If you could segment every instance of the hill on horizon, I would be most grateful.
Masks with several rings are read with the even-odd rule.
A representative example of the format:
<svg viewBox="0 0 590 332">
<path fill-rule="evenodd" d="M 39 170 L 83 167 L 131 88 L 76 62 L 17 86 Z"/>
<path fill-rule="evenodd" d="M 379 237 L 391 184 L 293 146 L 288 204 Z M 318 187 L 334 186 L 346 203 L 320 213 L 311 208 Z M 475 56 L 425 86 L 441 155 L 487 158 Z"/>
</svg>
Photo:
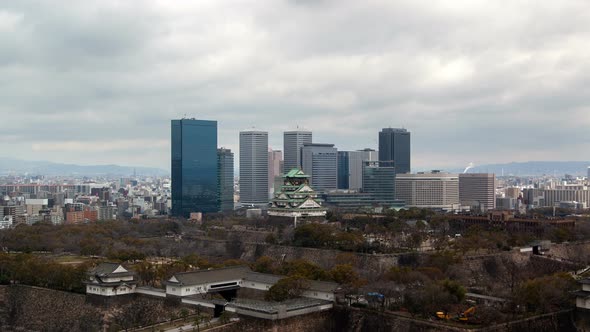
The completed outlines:
<svg viewBox="0 0 590 332">
<path fill-rule="evenodd" d="M 482 165 L 477 165 L 469 169 L 467 173 L 493 173 L 497 176 L 505 175 L 503 176 L 530 176 L 553 175 L 559 176 L 567 174 L 575 176 L 586 176 L 590 161 L 531 161 L 527 162 L 515 162 L 494 164 Z M 452 172 L 463 173 L 464 169 L 454 169 Z"/>
</svg>

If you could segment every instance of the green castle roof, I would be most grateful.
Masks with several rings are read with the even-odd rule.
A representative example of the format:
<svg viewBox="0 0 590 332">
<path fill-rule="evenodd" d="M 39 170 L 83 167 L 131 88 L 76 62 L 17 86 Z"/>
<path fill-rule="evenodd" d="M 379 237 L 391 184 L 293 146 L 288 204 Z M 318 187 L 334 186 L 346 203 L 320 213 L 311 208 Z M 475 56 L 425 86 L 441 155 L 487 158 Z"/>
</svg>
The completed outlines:
<svg viewBox="0 0 590 332">
<path fill-rule="evenodd" d="M 293 168 L 284 176 L 287 178 L 309 178 L 309 176 L 307 175 L 301 170 L 297 168 Z"/>
</svg>

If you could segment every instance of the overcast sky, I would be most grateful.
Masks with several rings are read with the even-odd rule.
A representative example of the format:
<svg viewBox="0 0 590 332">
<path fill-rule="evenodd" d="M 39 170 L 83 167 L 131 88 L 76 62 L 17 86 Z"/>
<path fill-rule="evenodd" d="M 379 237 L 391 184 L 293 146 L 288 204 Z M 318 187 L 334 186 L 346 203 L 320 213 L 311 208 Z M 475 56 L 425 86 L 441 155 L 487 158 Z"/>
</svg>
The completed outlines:
<svg viewBox="0 0 590 332">
<path fill-rule="evenodd" d="M 0 1 L 0 155 L 23 159 L 85 164 L 109 163 L 170 168 L 170 120 L 184 116 L 218 121 L 219 144 L 238 152 L 238 131 L 253 127 L 269 131 L 271 148 L 282 149 L 282 131 L 300 126 L 313 130 L 315 143 L 335 143 L 340 151 L 377 146 L 378 131 L 383 127 L 404 127 L 412 132 L 412 168 L 437 168 L 528 160 L 590 160 L 590 1 L 451 0 L 447 1 L 345 0 L 162 1 L 131 0 L 37 1 Z"/>
</svg>

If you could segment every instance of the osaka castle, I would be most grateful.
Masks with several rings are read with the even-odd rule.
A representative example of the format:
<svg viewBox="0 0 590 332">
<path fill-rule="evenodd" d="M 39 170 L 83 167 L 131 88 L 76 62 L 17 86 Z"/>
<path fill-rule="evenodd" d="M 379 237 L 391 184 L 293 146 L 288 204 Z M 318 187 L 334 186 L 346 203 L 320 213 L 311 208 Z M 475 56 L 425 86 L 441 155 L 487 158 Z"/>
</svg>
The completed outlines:
<svg viewBox="0 0 590 332">
<path fill-rule="evenodd" d="M 326 209 L 322 207 L 317 194 L 309 184 L 309 176 L 299 169 L 293 169 L 284 176 L 284 182 L 279 191 L 275 193 L 268 211 L 268 216 L 285 217 L 294 218 L 296 222 L 298 218 L 318 217 L 325 218 L 326 214 Z"/>
</svg>

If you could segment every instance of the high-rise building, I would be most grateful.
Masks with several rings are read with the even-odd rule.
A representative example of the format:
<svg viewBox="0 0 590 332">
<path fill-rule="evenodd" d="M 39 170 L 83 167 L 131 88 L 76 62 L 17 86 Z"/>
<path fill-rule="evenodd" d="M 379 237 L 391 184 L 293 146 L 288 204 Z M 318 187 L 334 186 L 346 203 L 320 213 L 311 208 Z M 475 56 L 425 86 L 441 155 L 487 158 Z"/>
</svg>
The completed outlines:
<svg viewBox="0 0 590 332">
<path fill-rule="evenodd" d="M 233 188 L 234 182 L 234 155 L 230 149 L 220 148 L 218 151 L 218 171 L 219 191 L 220 211 L 224 212 L 229 211 L 233 211 L 234 207 L 234 192 Z"/>
<path fill-rule="evenodd" d="M 590 165 L 587 170 L 587 181 L 589 181 L 590 183 Z"/>
<path fill-rule="evenodd" d="M 316 190 L 323 191 L 337 189 L 337 179 L 338 165 L 337 150 L 334 146 L 334 144 L 320 144 L 308 143 L 303 145 L 302 152 L 302 168 L 304 172 L 310 176 L 310 183 Z"/>
<path fill-rule="evenodd" d="M 269 149 L 268 156 L 268 162 L 269 166 L 268 179 L 270 197 L 274 197 L 275 187 L 275 183 L 276 177 L 280 177 L 283 172 L 282 168 L 283 160 L 282 150 L 275 150 Z"/>
<path fill-rule="evenodd" d="M 240 175 L 240 201 L 241 205 L 254 205 L 263 207 L 267 206 L 269 202 L 268 179 L 268 132 L 252 130 L 240 132 L 240 167 L 239 171 Z"/>
<path fill-rule="evenodd" d="M 396 173 L 393 161 L 363 161 L 363 192 L 371 194 L 373 199 L 373 202 L 379 205 L 387 206 L 391 206 L 395 204 L 395 189 Z"/>
<path fill-rule="evenodd" d="M 337 158 L 337 189 L 350 189 L 350 155 L 353 151 L 338 151 Z"/>
<path fill-rule="evenodd" d="M 495 189 L 495 175 L 490 173 L 464 173 L 459 175 L 459 192 L 461 205 L 470 206 L 478 206 L 482 211 L 492 210 L 496 208 Z"/>
<path fill-rule="evenodd" d="M 397 173 L 395 182 L 396 192 L 396 199 L 405 201 L 406 206 L 411 207 L 428 208 L 446 210 L 455 210 L 459 208 L 459 180 L 457 174 L 451 174 L 438 171 L 433 171 L 429 173 L 422 172 L 415 174 L 403 174 Z"/>
<path fill-rule="evenodd" d="M 189 119 L 171 120 L 171 143 L 172 161 L 171 166 L 172 184 L 172 206 L 171 215 L 188 217 L 191 212 L 200 212 L 207 213 L 219 211 L 218 175 L 217 170 L 217 121 L 213 121 Z"/>
<path fill-rule="evenodd" d="M 405 129 L 399 128 L 384 128 L 379 134 L 379 161 L 389 161 L 394 160 L 397 174 L 410 173 L 411 169 L 411 153 L 410 132 Z"/>
<path fill-rule="evenodd" d="M 363 186 L 362 182 L 363 180 L 363 161 L 377 161 L 378 156 L 376 151 L 371 149 L 363 149 L 365 150 L 351 151 L 338 151 L 338 189 L 360 190 Z"/>
<path fill-rule="evenodd" d="M 301 156 L 301 150 L 304 144 L 308 144 L 312 143 L 312 131 L 302 131 L 298 130 L 296 131 L 288 131 L 284 132 L 284 146 L 283 153 L 284 161 L 283 172 L 288 173 L 292 169 L 297 168 L 301 169 L 302 165 Z"/>
</svg>

